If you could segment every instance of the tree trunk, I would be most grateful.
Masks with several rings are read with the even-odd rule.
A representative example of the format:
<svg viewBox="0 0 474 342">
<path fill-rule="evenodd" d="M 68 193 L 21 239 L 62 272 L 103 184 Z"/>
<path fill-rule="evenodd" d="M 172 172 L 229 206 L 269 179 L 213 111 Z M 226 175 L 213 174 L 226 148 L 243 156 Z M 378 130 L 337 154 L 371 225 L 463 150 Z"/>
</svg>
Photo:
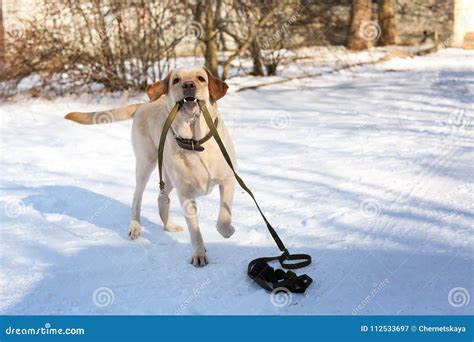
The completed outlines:
<svg viewBox="0 0 474 342">
<path fill-rule="evenodd" d="M 0 0 L 0 70 L 1 72 L 5 63 L 5 53 L 4 30 L 3 17 L 3 13 L 2 6 L 3 8 L 2 0 Z"/>
<path fill-rule="evenodd" d="M 261 50 L 260 45 L 257 38 L 253 40 L 251 47 L 251 52 L 253 63 L 253 70 L 251 74 L 254 76 L 264 76 L 264 71 Z"/>
<path fill-rule="evenodd" d="M 378 19 L 381 30 L 380 38 L 378 41 L 378 45 L 382 46 L 391 45 L 395 45 L 400 43 L 399 38 L 397 33 L 395 17 L 395 0 L 379 0 L 378 7 Z"/>
<path fill-rule="evenodd" d="M 363 50 L 368 48 L 372 46 L 372 40 L 365 37 L 361 32 L 364 28 L 364 24 L 370 22 L 371 16 L 371 4 L 372 0 L 354 0 L 351 11 L 351 17 L 349 30 L 346 42 L 346 48 L 353 50 Z"/>
<path fill-rule="evenodd" d="M 204 39 L 205 43 L 205 65 L 208 69 L 213 75 L 217 76 L 218 72 L 218 57 L 217 53 L 218 51 L 217 36 L 215 28 L 215 22 L 212 7 L 212 0 L 207 0 L 205 4 L 205 35 Z"/>
</svg>

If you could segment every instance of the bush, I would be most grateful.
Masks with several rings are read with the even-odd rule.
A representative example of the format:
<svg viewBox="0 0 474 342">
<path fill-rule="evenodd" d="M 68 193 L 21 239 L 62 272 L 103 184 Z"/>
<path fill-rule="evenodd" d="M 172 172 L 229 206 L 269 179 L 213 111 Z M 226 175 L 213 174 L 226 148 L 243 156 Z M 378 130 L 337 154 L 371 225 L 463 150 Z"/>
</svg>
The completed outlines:
<svg viewBox="0 0 474 342">
<path fill-rule="evenodd" d="M 11 96 L 21 80 L 30 75 L 35 75 L 36 84 L 41 91 L 61 93 L 101 86 L 111 91 L 129 89 L 145 89 L 147 84 L 161 77 L 168 71 L 176 56 L 176 46 L 183 38 L 185 33 L 179 31 L 185 21 L 188 10 L 185 3 L 168 0 L 138 1 L 131 2 L 118 0 L 91 0 L 87 2 L 68 0 L 61 0 L 53 2 L 47 1 L 39 5 L 36 17 L 25 20 L 17 20 L 6 28 L 5 45 L 6 49 L 5 62 L 6 66 L 0 76 L 3 81 L 3 96 Z"/>
</svg>

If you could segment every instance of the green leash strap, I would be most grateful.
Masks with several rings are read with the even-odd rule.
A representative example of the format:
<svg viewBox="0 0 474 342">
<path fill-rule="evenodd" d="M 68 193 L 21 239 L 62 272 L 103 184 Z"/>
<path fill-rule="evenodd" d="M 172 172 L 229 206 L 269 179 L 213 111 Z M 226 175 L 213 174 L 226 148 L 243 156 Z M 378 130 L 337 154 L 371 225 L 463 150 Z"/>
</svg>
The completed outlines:
<svg viewBox="0 0 474 342">
<path fill-rule="evenodd" d="M 298 269 L 310 265 L 312 260 L 310 255 L 306 254 L 290 254 L 274 229 L 265 216 L 256 200 L 255 196 L 235 170 L 230 157 L 220 137 L 216 127 L 206 106 L 205 101 L 199 100 L 198 103 L 211 133 L 219 147 L 224 158 L 231 169 L 238 183 L 250 196 L 254 202 L 270 233 L 278 247 L 283 253 L 279 256 L 258 258 L 251 261 L 248 266 L 248 275 L 252 279 L 260 286 L 268 291 L 279 290 L 285 288 L 294 293 L 304 293 L 307 287 L 312 283 L 312 279 L 306 275 L 297 276 L 294 272 L 290 271 L 286 272 L 280 269 L 274 270 L 267 262 L 278 260 L 283 269 Z M 165 184 L 163 180 L 162 170 L 164 147 L 167 134 L 180 108 L 182 103 L 178 101 L 169 114 L 164 124 L 159 143 L 158 152 L 158 165 L 160 180 L 160 191 L 164 193 Z M 288 263 L 284 261 L 293 261 Z M 294 262 L 298 260 L 302 261 Z"/>
<path fill-rule="evenodd" d="M 250 262 L 248 266 L 248 275 L 263 288 L 269 291 L 280 288 L 287 288 L 289 291 L 297 293 L 304 293 L 307 287 L 312 283 L 312 279 L 306 275 L 298 276 L 293 272 L 289 271 L 285 273 L 283 270 L 275 270 L 268 265 L 269 261 L 278 260 L 284 269 L 298 269 L 310 265 L 312 260 L 310 255 L 306 254 L 290 254 L 275 230 L 269 222 L 262 211 L 254 195 L 242 179 L 236 172 L 234 168 L 230 157 L 224 145 L 212 120 L 212 118 L 203 100 L 199 100 L 198 103 L 203 114 L 205 120 L 226 161 L 231 169 L 238 183 L 250 196 L 254 202 L 278 248 L 283 252 L 281 256 L 258 258 Z M 300 260 L 302 261 L 286 263 L 285 261 L 296 261 Z M 268 282 L 272 283 L 273 287 L 269 286 Z"/>
<path fill-rule="evenodd" d="M 204 101 L 198 101 L 200 107 L 206 122 L 223 155 L 226 161 L 233 172 L 234 175 L 239 184 L 252 198 L 266 225 L 277 245 L 279 249 L 283 252 L 288 251 L 274 229 L 268 221 L 257 202 L 254 195 L 241 178 L 236 172 L 234 168 L 230 157 L 221 139 L 209 113 Z"/>
<path fill-rule="evenodd" d="M 162 171 L 163 159 L 164 147 L 167 134 L 179 110 L 181 106 L 181 102 L 177 102 L 169 114 L 164 124 L 160 138 L 158 152 L 158 163 L 160 182 L 160 192 L 162 193 L 164 192 L 165 184 L 163 180 Z"/>
</svg>

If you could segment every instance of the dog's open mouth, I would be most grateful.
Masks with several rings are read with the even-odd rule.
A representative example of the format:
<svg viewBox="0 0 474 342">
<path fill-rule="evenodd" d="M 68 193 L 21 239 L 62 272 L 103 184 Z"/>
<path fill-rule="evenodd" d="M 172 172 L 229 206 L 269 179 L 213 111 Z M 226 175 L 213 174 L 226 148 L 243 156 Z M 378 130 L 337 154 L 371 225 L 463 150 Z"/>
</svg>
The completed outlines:
<svg viewBox="0 0 474 342">
<path fill-rule="evenodd" d="M 198 106 L 198 101 L 195 97 L 191 96 L 186 96 L 188 97 L 184 97 L 181 101 L 184 108 L 186 112 L 196 114 L 196 113 Z"/>
<path fill-rule="evenodd" d="M 182 99 L 183 103 L 187 103 L 192 102 L 197 103 L 197 99 L 196 98 L 191 96 L 188 96 Z"/>
</svg>

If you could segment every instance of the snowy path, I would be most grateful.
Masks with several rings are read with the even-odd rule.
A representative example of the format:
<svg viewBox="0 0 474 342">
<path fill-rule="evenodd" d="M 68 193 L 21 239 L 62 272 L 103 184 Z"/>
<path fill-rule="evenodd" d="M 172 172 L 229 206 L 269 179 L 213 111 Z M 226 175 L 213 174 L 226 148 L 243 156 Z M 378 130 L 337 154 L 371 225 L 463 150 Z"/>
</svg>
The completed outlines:
<svg viewBox="0 0 474 342">
<path fill-rule="evenodd" d="M 246 263 L 257 256 L 274 255 L 277 251 L 250 199 L 240 190 L 236 192 L 233 221 L 237 233 L 227 241 L 215 231 L 219 191 L 199 201 L 201 227 L 211 263 L 201 270 L 186 264 L 190 251 L 188 232 L 169 234 L 162 230 L 156 206 L 158 176 L 155 172 L 144 195 L 142 216 L 145 231 L 140 241 L 130 241 L 126 235 L 134 184 L 134 159 L 130 142 L 131 122 L 85 127 L 61 119 L 67 111 L 104 109 L 121 105 L 121 98 L 65 98 L 52 101 L 40 100 L 1 105 L 1 223 L 0 314 L 473 314 L 473 301 L 459 307 L 447 298 L 452 289 L 461 287 L 474 296 L 473 265 L 473 122 L 474 52 L 450 49 L 426 57 L 393 60 L 385 64 L 311 80 L 303 80 L 259 90 L 228 94 L 219 105 L 236 144 L 240 171 L 291 251 L 313 254 L 313 265 L 303 271 L 316 280 L 305 296 L 292 295 L 287 306 L 272 305 L 269 295 L 246 278 Z M 174 222 L 185 225 L 175 195 L 172 199 Z"/>
</svg>

